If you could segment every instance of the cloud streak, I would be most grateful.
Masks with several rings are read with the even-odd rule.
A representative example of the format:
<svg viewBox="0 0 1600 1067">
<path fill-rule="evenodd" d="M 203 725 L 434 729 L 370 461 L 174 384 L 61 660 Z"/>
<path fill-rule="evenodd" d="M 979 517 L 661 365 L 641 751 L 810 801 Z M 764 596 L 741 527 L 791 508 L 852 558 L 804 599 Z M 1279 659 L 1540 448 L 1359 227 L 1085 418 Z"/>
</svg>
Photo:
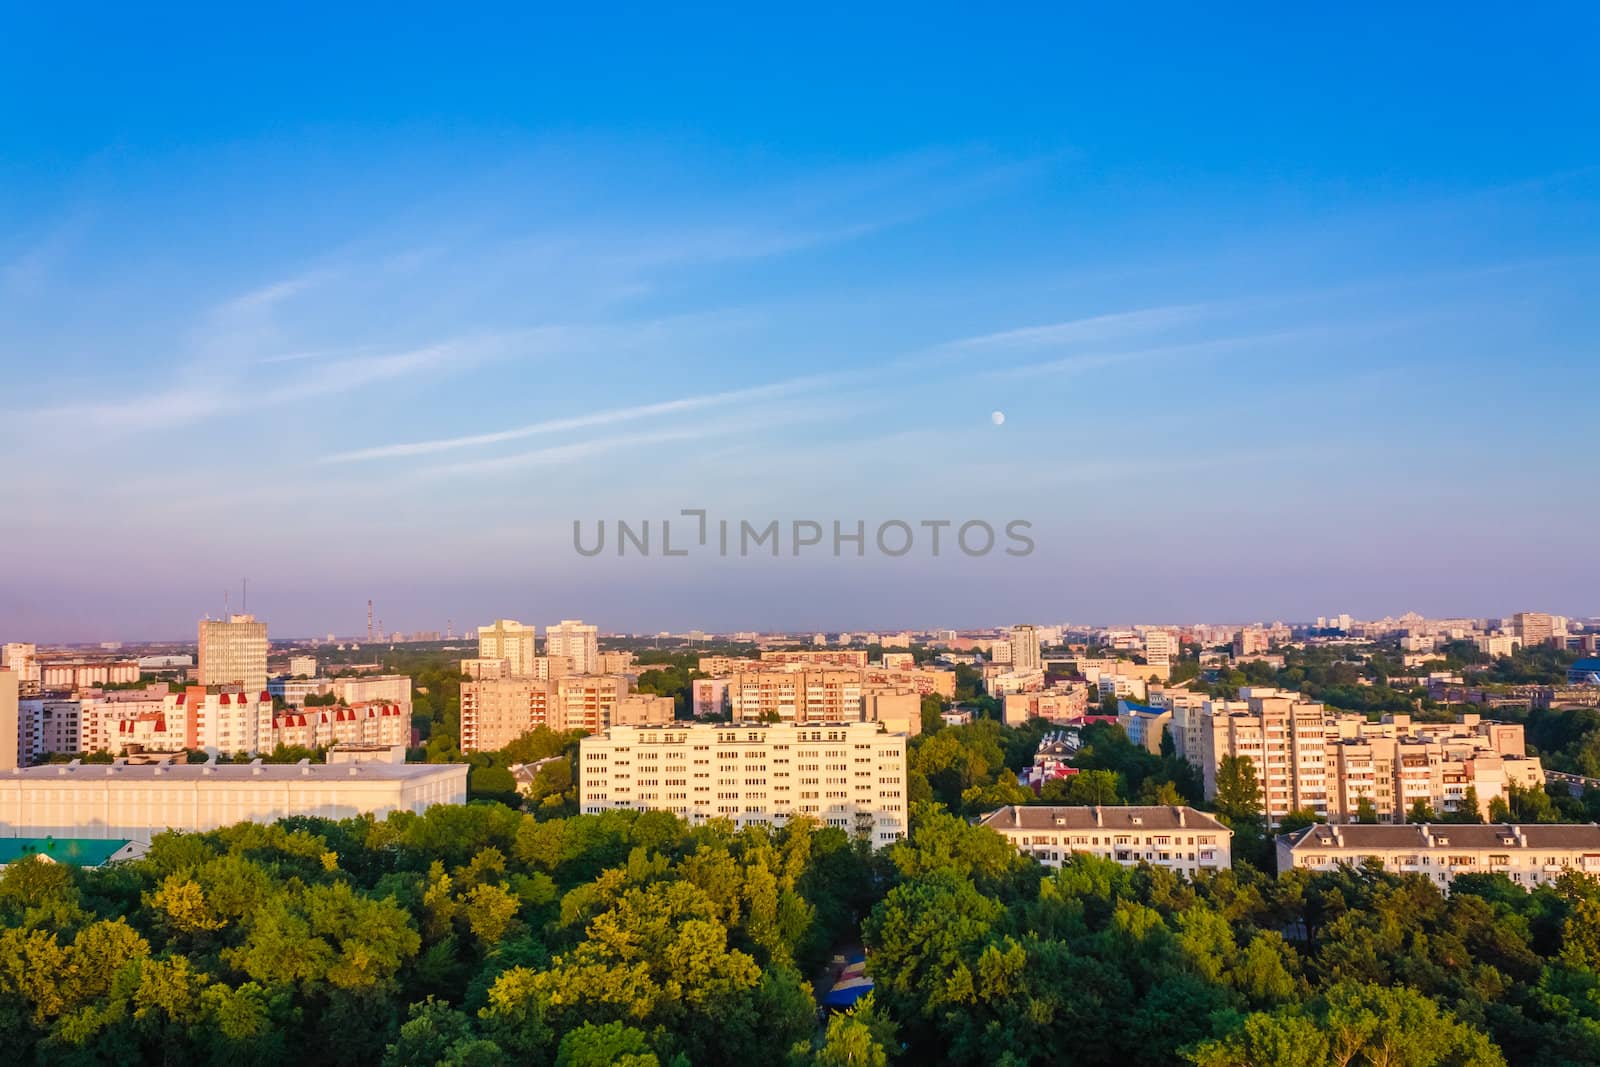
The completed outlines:
<svg viewBox="0 0 1600 1067">
<path fill-rule="evenodd" d="M 743 402 L 775 399 L 798 393 L 825 389 L 843 382 L 847 375 L 798 378 L 756 387 L 703 394 L 648 404 L 604 410 L 583 415 L 544 421 L 501 431 L 379 446 L 334 454 L 323 458 L 323 463 L 345 463 L 418 456 L 469 448 L 489 446 L 546 434 L 616 425 Z"/>
</svg>

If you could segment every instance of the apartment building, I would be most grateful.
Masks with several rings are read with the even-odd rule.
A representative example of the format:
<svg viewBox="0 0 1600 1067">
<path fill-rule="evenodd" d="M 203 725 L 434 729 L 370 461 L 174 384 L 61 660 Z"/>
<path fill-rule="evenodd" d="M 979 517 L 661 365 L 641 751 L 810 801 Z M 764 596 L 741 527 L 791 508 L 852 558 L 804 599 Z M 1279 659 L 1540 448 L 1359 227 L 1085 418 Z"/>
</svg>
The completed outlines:
<svg viewBox="0 0 1600 1067">
<path fill-rule="evenodd" d="M 316 708 L 287 712 L 274 717 L 272 746 L 300 747 L 309 749 L 330 747 L 337 744 L 395 746 L 408 745 L 410 737 L 409 713 L 397 704 L 378 702 L 363 702 L 352 705 Z"/>
<path fill-rule="evenodd" d="M 554 730 L 584 729 L 595 733 L 615 723 L 619 703 L 629 696 L 628 681 L 620 676 L 572 675 L 552 679 L 520 678 L 482 679 L 461 683 L 461 748 L 466 751 L 498 749 L 541 725 Z M 672 699 L 652 697 L 647 700 L 629 702 L 621 708 L 623 716 L 645 722 L 672 722 L 675 710 Z"/>
<path fill-rule="evenodd" d="M 868 663 L 868 654 L 865 650 L 831 649 L 832 650 L 765 651 L 760 653 L 760 663 L 780 666 L 793 664 L 803 666 L 851 668 L 865 668 Z"/>
<path fill-rule="evenodd" d="M 1043 666 L 1040 641 L 1037 629 L 1031 625 L 1021 625 L 1010 628 L 1007 641 L 1010 653 L 1009 661 L 1013 672 L 1022 673 L 1043 670 Z"/>
<path fill-rule="evenodd" d="M 578 674 L 596 674 L 599 668 L 598 631 L 596 626 L 583 624 L 580 620 L 563 620 L 558 624 L 546 628 L 546 652 L 550 657 L 565 656 L 570 663 L 571 671 Z"/>
<path fill-rule="evenodd" d="M 287 673 L 291 678 L 313 678 L 318 676 L 319 664 L 316 655 L 293 655 L 288 658 Z"/>
<path fill-rule="evenodd" d="M 729 681 L 725 678 L 705 678 L 692 681 L 692 703 L 693 715 L 697 718 L 718 718 L 729 709 Z"/>
<path fill-rule="evenodd" d="M 233 614 L 226 621 L 206 619 L 200 621 L 198 631 L 197 683 L 202 686 L 239 685 L 249 692 L 261 692 L 267 689 L 268 678 L 266 665 L 269 645 L 266 624 L 247 614 Z"/>
<path fill-rule="evenodd" d="M 1263 810 L 1270 825 L 1276 825 L 1283 816 L 1294 810 L 1309 810 L 1325 817 L 1328 813 L 1328 793 L 1325 713 L 1322 705 L 1302 701 L 1299 695 L 1278 690 L 1246 687 L 1239 692 L 1245 707 L 1228 709 L 1209 704 L 1202 707 L 1198 750 L 1181 753 L 1202 773 L 1208 798 L 1216 794 L 1216 772 L 1224 756 L 1249 757 L 1254 768 L 1261 792 Z M 1187 728 L 1174 731 L 1175 743 L 1189 734 Z"/>
<path fill-rule="evenodd" d="M 1144 632 L 1144 647 L 1145 657 L 1149 665 L 1160 670 L 1162 678 L 1169 678 L 1171 663 L 1181 657 L 1181 647 L 1177 634 L 1167 630 L 1152 629 Z"/>
<path fill-rule="evenodd" d="M 1236 632 L 1233 641 L 1233 653 L 1235 657 L 1267 652 L 1270 648 L 1272 639 L 1268 631 L 1259 627 L 1246 627 Z"/>
<path fill-rule="evenodd" d="M 682 723 L 643 727 L 618 726 L 582 740 L 579 747 L 579 789 L 581 809 L 590 815 L 612 809 L 667 810 L 697 825 L 713 819 L 728 819 L 738 826 L 780 826 L 793 817 L 810 817 L 822 824 L 864 835 L 877 848 L 904 837 L 907 823 L 905 735 L 884 731 L 877 723 L 847 722 L 704 724 Z"/>
<path fill-rule="evenodd" d="M 404 717 L 408 720 L 412 712 L 413 683 L 411 677 L 403 675 L 376 675 L 369 676 L 333 679 L 331 690 L 340 703 L 351 706 L 370 703 L 394 704 L 400 708 Z"/>
<path fill-rule="evenodd" d="M 1521 612 L 1513 615 L 1513 630 L 1520 637 L 1524 647 L 1533 647 L 1550 644 L 1555 633 L 1554 619 L 1548 613 L 1538 612 Z"/>
<path fill-rule="evenodd" d="M 1593 876 L 1600 875 L 1600 826 L 1565 824 L 1420 824 L 1398 825 L 1316 825 L 1277 838 L 1278 870 L 1298 868 L 1321 872 L 1376 861 L 1390 872 L 1421 875 L 1445 888 L 1460 874 L 1503 874 L 1526 889 L 1555 882 L 1564 872 L 1573 871 Z"/>
<path fill-rule="evenodd" d="M 863 672 L 853 669 L 809 669 L 741 671 L 729 677 L 729 701 L 734 721 L 749 722 L 771 719 L 789 722 L 854 721 L 862 718 Z"/>
<path fill-rule="evenodd" d="M 341 819 L 370 813 L 380 818 L 397 809 L 419 813 L 436 803 L 466 803 L 466 764 L 399 764 L 380 762 L 336 765 L 302 763 L 298 765 L 168 763 L 133 765 L 123 761 L 99 766 L 74 762 L 0 772 L 0 823 L 14 836 L 135 840 L 148 843 L 156 834 L 169 830 L 201 832 L 245 821 L 267 823 L 297 815 Z"/>
<path fill-rule="evenodd" d="M 1541 788 L 1545 777 L 1539 759 L 1526 756 L 1522 727 L 1465 714 L 1453 723 L 1414 723 L 1408 714 L 1388 715 L 1376 723 L 1359 714 L 1331 712 L 1290 692 L 1246 687 L 1239 701 L 1224 701 L 1176 690 L 1160 694 L 1160 705 L 1173 712 L 1169 725 L 1176 751 L 1201 772 L 1208 797 L 1216 795 L 1216 771 L 1225 756 L 1249 757 L 1260 785 L 1263 807 L 1272 825 L 1291 810 L 1308 809 L 1335 822 L 1354 822 L 1365 799 L 1382 822 L 1400 822 L 1419 800 L 1438 813 L 1455 813 L 1472 789 L 1485 817 L 1494 799 L 1505 797 L 1511 784 L 1526 788 Z"/>
<path fill-rule="evenodd" d="M 1087 714 L 1089 702 L 1089 687 L 1075 684 L 1067 687 L 1031 692 L 1009 694 L 1004 698 L 1002 718 L 1006 726 L 1020 726 L 1035 717 L 1058 723 Z"/>
<path fill-rule="evenodd" d="M 19 690 L 27 690 L 41 683 L 41 678 L 36 645 L 29 643 L 15 643 L 0 644 L 0 666 L 10 670 L 17 675 Z"/>
<path fill-rule="evenodd" d="M 1181 806 L 1046 806 L 1009 806 L 984 815 L 977 823 L 1002 835 L 1017 849 L 1049 867 L 1061 867 L 1073 853 L 1087 853 L 1131 867 L 1145 862 L 1192 878 L 1201 871 L 1216 872 L 1231 867 L 1231 831 L 1211 815 Z"/>
<path fill-rule="evenodd" d="M 478 627 L 478 660 L 505 660 L 504 674 L 511 676 L 523 676 L 531 674 L 536 653 L 536 627 L 525 625 L 516 620 L 500 619 L 490 625 Z"/>
</svg>

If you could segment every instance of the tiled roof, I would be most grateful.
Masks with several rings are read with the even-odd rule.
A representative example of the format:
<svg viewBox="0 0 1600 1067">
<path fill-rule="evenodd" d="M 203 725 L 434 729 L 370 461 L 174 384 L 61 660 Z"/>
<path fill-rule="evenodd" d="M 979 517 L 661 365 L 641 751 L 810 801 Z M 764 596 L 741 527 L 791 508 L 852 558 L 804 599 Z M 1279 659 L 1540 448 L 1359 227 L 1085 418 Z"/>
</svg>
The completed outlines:
<svg viewBox="0 0 1600 1067">
<path fill-rule="evenodd" d="M 984 815 L 978 823 L 996 830 L 1104 829 L 1119 830 L 1203 830 L 1209 832 L 1233 833 L 1211 815 L 1188 807 L 1172 806 L 1059 806 L 1031 805 L 1006 807 Z"/>
</svg>

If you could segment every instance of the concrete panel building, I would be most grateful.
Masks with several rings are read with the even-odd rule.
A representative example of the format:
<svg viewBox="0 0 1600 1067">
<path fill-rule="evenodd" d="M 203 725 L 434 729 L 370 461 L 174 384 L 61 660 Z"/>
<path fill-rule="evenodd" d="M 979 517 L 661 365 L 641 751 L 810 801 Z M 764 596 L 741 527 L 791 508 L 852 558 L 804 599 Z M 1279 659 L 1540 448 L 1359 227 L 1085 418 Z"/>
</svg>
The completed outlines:
<svg viewBox="0 0 1600 1067">
<path fill-rule="evenodd" d="M 1502 874 L 1524 888 L 1553 883 L 1565 872 L 1573 871 L 1593 876 L 1600 875 L 1600 826 L 1589 824 L 1420 824 L 1396 825 L 1317 825 L 1277 838 L 1278 870 L 1287 872 L 1291 867 L 1326 872 L 1344 865 L 1355 867 L 1372 860 L 1393 873 L 1420 874 L 1444 888 L 1459 874 Z"/>
<path fill-rule="evenodd" d="M 686 723 L 645 727 L 615 727 L 579 742 L 579 786 L 581 810 L 592 814 L 614 809 L 667 810 L 695 824 L 726 818 L 738 826 L 779 825 L 802 816 L 864 836 L 877 848 L 904 837 L 907 823 L 905 735 L 886 732 L 875 722 L 698 724 Z"/>
<path fill-rule="evenodd" d="M 266 624 L 247 614 L 234 614 L 227 621 L 206 619 L 199 622 L 197 680 L 201 686 L 239 685 L 249 692 L 261 692 L 267 689 L 267 673 L 268 637 Z"/>
</svg>

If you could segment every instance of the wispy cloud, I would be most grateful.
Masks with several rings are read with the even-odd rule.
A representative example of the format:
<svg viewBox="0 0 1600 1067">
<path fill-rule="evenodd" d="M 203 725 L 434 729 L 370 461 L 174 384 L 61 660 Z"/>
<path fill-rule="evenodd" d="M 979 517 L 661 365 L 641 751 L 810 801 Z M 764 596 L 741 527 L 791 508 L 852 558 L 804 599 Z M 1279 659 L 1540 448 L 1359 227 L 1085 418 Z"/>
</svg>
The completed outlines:
<svg viewBox="0 0 1600 1067">
<path fill-rule="evenodd" d="M 1063 344 L 1100 341 L 1132 335 L 1157 332 L 1191 324 L 1211 314 L 1211 308 L 1203 303 L 1155 307 L 1105 314 L 1046 324 L 1005 330 L 947 342 L 945 347 L 968 349 L 1015 349 L 1049 347 Z"/>
<path fill-rule="evenodd" d="M 984 376 L 1002 379 L 1057 374 L 1069 374 L 1134 363 L 1173 358 L 1211 355 L 1323 335 L 1326 331 L 1316 326 L 1264 333 L 1218 337 L 1198 341 L 1114 351 L 1084 352 L 1051 360 L 1029 363 L 990 371 Z"/>
<path fill-rule="evenodd" d="M 773 399 L 808 391 L 815 391 L 841 384 L 848 376 L 836 375 L 792 379 L 761 386 L 696 395 L 648 404 L 604 410 L 582 415 L 544 421 L 501 431 L 380 446 L 335 454 L 323 458 L 325 463 L 342 463 L 417 456 L 468 448 L 494 445 L 541 435 L 622 424 L 731 404 Z"/>
</svg>

